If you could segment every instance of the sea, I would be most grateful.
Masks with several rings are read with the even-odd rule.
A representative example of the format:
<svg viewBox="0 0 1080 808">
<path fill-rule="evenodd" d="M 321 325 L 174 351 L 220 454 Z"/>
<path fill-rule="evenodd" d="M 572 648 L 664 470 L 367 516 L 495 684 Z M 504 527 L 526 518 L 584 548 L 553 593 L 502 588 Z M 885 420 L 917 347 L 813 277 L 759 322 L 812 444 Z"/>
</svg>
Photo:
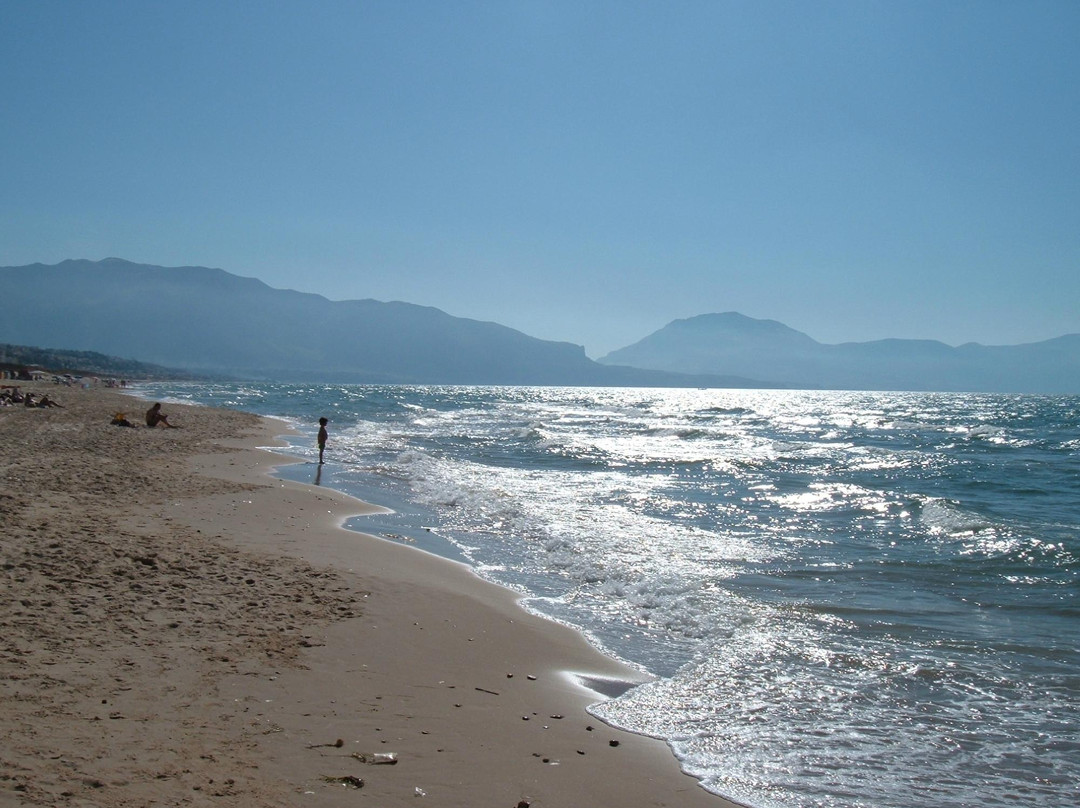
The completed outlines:
<svg viewBox="0 0 1080 808">
<path fill-rule="evenodd" d="M 755 808 L 1035 805 L 1048 808 L 1080 806 L 1080 396 L 757 390 L 157 383 L 138 388 L 148 398 L 227 407 L 283 418 L 300 432 L 283 452 L 299 462 L 280 469 L 282 477 L 333 487 L 393 511 L 354 519 L 349 527 L 470 564 L 480 576 L 519 591 L 527 608 L 578 629 L 599 648 L 651 675 L 650 680 L 613 698 L 599 697 L 591 712 L 613 725 L 666 740 L 683 767 L 708 789 Z M 326 465 L 319 467 L 314 437 L 320 415 L 330 419 Z"/>
</svg>

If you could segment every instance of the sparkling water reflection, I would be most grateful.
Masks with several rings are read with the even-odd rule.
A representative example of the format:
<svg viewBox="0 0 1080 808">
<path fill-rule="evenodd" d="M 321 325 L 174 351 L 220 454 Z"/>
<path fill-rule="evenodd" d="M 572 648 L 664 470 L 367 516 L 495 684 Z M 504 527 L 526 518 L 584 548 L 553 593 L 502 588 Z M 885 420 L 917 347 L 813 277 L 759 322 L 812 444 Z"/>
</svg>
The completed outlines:
<svg viewBox="0 0 1080 808">
<path fill-rule="evenodd" d="M 156 385 L 153 394 L 284 415 L 312 434 L 316 417 L 328 413 L 332 423 L 330 458 L 322 482 L 396 509 L 392 516 L 368 518 L 357 527 L 467 559 L 485 575 L 527 593 L 532 608 L 577 626 L 606 649 L 658 675 L 656 680 L 595 708 L 603 719 L 667 739 L 686 767 L 713 789 L 758 806 L 1012 805 L 1072 806 L 1080 802 L 1080 632 L 1076 618 L 1080 546 L 1080 398 L 778 391 Z M 291 451 L 310 459 L 314 447 L 305 439 Z"/>
</svg>

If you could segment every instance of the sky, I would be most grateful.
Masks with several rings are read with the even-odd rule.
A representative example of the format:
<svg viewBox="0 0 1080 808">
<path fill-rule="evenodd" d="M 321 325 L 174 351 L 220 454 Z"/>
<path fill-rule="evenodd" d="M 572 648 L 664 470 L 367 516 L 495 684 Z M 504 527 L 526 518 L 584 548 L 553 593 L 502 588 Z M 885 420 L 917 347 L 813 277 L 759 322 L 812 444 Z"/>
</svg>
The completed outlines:
<svg viewBox="0 0 1080 808">
<path fill-rule="evenodd" d="M 726 310 L 782 322 L 826 344 L 897 337 L 1014 345 L 1080 330 L 1080 1 L 1035 0 L 665 1 L 392 0 L 213 2 L 0 0 L 0 266 L 112 257 L 165 266 L 205 265 L 330 299 L 402 300 L 580 345 L 594 358 L 632 343 L 677 319 Z"/>
</svg>

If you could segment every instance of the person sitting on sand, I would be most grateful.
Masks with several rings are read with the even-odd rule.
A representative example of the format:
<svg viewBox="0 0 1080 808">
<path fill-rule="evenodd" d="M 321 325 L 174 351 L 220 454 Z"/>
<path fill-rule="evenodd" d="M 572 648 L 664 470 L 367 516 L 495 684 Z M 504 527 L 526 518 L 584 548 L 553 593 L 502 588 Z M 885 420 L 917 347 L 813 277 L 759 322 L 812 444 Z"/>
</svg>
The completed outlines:
<svg viewBox="0 0 1080 808">
<path fill-rule="evenodd" d="M 114 413 L 113 421 L 109 422 L 113 425 L 125 427 L 132 427 L 136 426 L 128 420 L 125 413 L 121 412 Z"/>
<path fill-rule="evenodd" d="M 157 401 L 146 413 L 145 419 L 147 427 L 154 428 L 160 423 L 169 428 L 176 428 L 167 421 L 167 415 L 161 412 L 161 403 Z"/>
<path fill-rule="evenodd" d="M 48 394 L 44 394 L 36 406 L 43 408 L 56 407 L 63 408 L 63 405 L 61 405 L 57 402 L 49 398 Z"/>
<path fill-rule="evenodd" d="M 24 407 L 32 408 L 37 406 L 37 402 L 34 401 L 34 393 L 27 393 L 23 399 Z"/>
</svg>

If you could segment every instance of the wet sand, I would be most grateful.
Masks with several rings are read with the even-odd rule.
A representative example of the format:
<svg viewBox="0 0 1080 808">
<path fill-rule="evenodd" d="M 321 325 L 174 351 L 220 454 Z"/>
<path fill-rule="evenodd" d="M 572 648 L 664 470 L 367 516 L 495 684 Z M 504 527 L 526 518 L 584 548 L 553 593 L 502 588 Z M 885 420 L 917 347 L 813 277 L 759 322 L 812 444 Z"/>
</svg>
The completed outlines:
<svg viewBox="0 0 1080 808">
<path fill-rule="evenodd" d="M 28 384 L 23 388 L 56 396 L 66 409 L 0 408 L 0 516 L 4 523 L 0 559 L 7 596 L 0 603 L 0 804 L 11 805 L 419 806 L 730 806 L 681 772 L 665 743 L 609 728 L 585 711 L 599 697 L 565 672 L 572 670 L 601 690 L 616 689 L 639 674 L 598 653 L 576 632 L 522 610 L 514 593 L 483 581 L 462 565 L 340 527 L 347 518 L 374 507 L 321 487 L 273 479 L 268 472 L 289 459 L 259 449 L 287 430 L 280 422 L 223 409 L 166 405 L 174 429 L 141 427 L 144 403 L 116 392 Z M 108 424 L 117 410 L 127 412 L 135 429 Z M 373 755 L 390 755 L 394 763 L 372 763 Z"/>
</svg>

